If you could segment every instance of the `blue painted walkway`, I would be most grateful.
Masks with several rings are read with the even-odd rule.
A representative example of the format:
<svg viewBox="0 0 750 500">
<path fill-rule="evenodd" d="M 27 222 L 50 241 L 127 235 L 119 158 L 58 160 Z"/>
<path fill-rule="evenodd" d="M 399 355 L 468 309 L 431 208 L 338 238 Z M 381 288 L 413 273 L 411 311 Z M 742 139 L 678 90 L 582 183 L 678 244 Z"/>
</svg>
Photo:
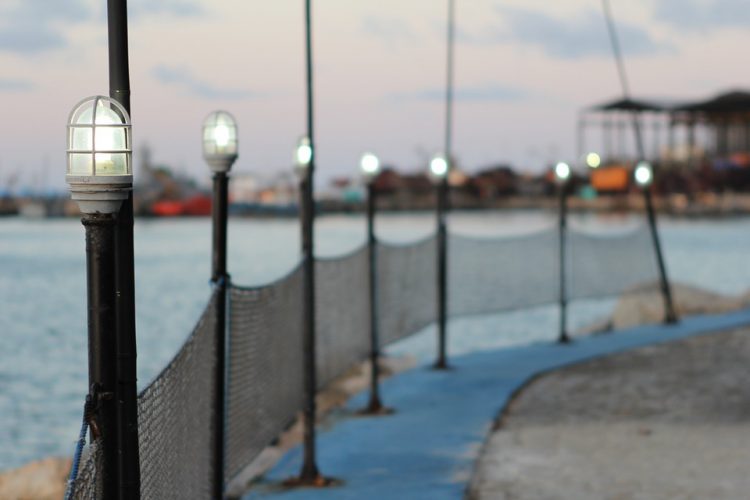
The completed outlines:
<svg viewBox="0 0 750 500">
<path fill-rule="evenodd" d="M 652 344 L 750 325 L 750 310 L 721 315 L 691 317 L 674 326 L 647 326 L 581 339 L 569 345 L 541 344 L 470 354 L 452 359 L 453 371 L 439 372 L 423 368 L 414 369 L 383 382 L 383 397 L 386 404 L 395 408 L 398 413 L 385 417 L 357 417 L 352 412 L 364 406 L 367 395 L 361 394 L 353 398 L 336 421 L 320 430 L 318 436 L 318 465 L 326 475 L 343 480 L 344 484 L 334 488 L 282 490 L 275 484 L 300 472 L 301 448 L 292 449 L 268 475 L 267 482 L 260 484 L 243 498 L 316 499 L 460 499 L 463 495 L 479 450 L 493 421 L 515 390 L 537 374 L 591 358 Z"/>
</svg>

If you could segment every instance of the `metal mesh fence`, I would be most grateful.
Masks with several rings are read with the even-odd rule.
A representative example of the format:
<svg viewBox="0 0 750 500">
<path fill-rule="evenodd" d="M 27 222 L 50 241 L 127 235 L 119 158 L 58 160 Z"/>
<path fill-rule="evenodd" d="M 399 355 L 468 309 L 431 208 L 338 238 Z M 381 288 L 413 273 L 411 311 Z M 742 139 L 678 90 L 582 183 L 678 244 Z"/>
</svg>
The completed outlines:
<svg viewBox="0 0 750 500">
<path fill-rule="evenodd" d="M 176 356 L 162 372 L 141 394 L 138 401 L 139 441 L 141 468 L 141 495 L 144 500 L 175 498 L 210 498 L 213 473 L 212 453 L 214 438 L 214 408 L 216 352 L 216 297 L 214 295 L 193 332 Z"/>
<path fill-rule="evenodd" d="M 303 403 L 302 338 L 303 276 L 302 267 L 297 267 L 289 276 L 271 285 L 258 288 L 230 287 L 229 353 L 227 417 L 226 478 L 231 479 L 260 454 L 262 450 L 293 422 Z"/>
<path fill-rule="evenodd" d="M 534 234 L 513 237 L 484 239 L 455 235 L 451 235 L 448 240 L 448 309 L 451 316 L 479 314 L 529 307 L 551 303 L 559 300 L 559 231 L 554 227 Z"/>
<path fill-rule="evenodd" d="M 567 239 L 568 257 L 567 291 L 569 299 L 593 298 L 642 291 L 658 287 L 659 276 L 658 265 L 648 225 L 643 225 L 633 230 L 618 234 L 595 234 L 577 230 L 569 231 Z"/>
<path fill-rule="evenodd" d="M 377 247 L 377 294 L 380 341 L 381 345 L 386 345 L 401 339 L 418 331 L 436 320 L 436 299 L 437 295 L 435 278 L 436 274 L 437 238 L 433 236 L 418 242 L 407 245 L 399 245 L 379 243 Z"/>
<path fill-rule="evenodd" d="M 175 357 L 138 398 L 139 442 L 141 470 L 141 496 L 144 500 L 176 498 L 209 498 L 213 467 L 211 452 L 213 441 L 214 369 L 216 361 L 215 337 L 216 313 L 216 297 L 213 296 L 192 333 Z M 94 459 L 96 455 L 96 446 L 92 445 L 76 481 L 75 498 L 81 500 L 92 500 L 100 497 L 96 490 Z"/>
<path fill-rule="evenodd" d="M 229 286 L 229 319 L 226 454 L 225 480 L 233 479 L 294 421 L 303 404 L 303 270 L 300 264 L 289 275 L 267 286 L 252 288 Z M 139 397 L 142 498 L 148 499 L 211 497 L 213 421 L 216 300 L 214 296 L 193 332 L 174 359 Z M 448 302 L 450 316 L 481 314 L 557 302 L 560 294 L 559 232 L 556 227 L 525 236 L 485 239 L 450 234 L 448 242 Z M 316 336 L 318 388 L 323 386 L 369 354 L 368 248 L 364 246 L 345 257 L 316 260 Z M 387 345 L 419 331 L 436 320 L 436 272 L 437 238 L 433 236 L 408 245 L 376 244 L 377 318 L 381 345 Z M 648 227 L 644 226 L 625 234 L 595 235 L 570 228 L 567 233 L 566 267 L 568 299 L 606 296 L 645 289 L 657 281 L 658 271 Z M 97 449 L 93 446 L 80 471 L 75 498 L 86 500 L 96 498 L 94 457 Z"/>
<path fill-rule="evenodd" d="M 369 253 L 366 245 L 346 256 L 332 259 L 320 259 L 316 261 L 316 363 L 318 388 L 321 388 L 348 369 L 355 363 L 365 358 L 370 351 L 368 279 Z"/>
<path fill-rule="evenodd" d="M 97 474 L 96 462 L 98 457 L 99 450 L 96 442 L 92 442 L 86 449 L 85 454 L 82 460 L 74 486 L 72 497 L 76 500 L 95 500 L 102 497 L 101 492 L 97 489 L 99 485 L 96 480 Z"/>
<path fill-rule="evenodd" d="M 479 314 L 530 307 L 558 302 L 560 298 L 559 228 L 553 227 L 530 235 L 502 238 L 479 238 L 451 235 L 448 241 L 448 271 L 449 315 L 454 316 Z M 658 267 L 648 226 L 642 225 L 630 231 L 610 234 L 596 234 L 569 227 L 566 234 L 566 291 L 568 300 L 611 296 L 651 289 L 658 283 Z"/>
</svg>

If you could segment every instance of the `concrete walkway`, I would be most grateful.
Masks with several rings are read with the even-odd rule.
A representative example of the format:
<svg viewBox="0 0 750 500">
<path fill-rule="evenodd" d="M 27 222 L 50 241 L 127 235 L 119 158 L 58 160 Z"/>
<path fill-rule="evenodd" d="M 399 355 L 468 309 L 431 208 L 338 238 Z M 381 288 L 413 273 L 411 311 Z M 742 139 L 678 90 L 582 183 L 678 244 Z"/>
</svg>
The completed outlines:
<svg viewBox="0 0 750 500">
<path fill-rule="evenodd" d="M 452 371 L 439 372 L 423 368 L 407 372 L 383 382 L 383 395 L 386 404 L 395 408 L 397 413 L 391 416 L 368 418 L 354 416 L 353 411 L 364 406 L 366 394 L 353 398 L 344 410 L 332 416 L 318 434 L 318 464 L 323 474 L 343 480 L 343 485 L 325 489 L 307 489 L 285 490 L 278 486 L 279 482 L 297 474 L 300 468 L 301 448 L 296 448 L 285 456 L 263 481 L 243 498 L 336 499 L 456 499 L 464 496 L 476 457 L 492 423 L 514 392 L 535 375 L 573 363 L 642 346 L 750 325 L 750 310 L 721 315 L 690 317 L 673 326 L 645 326 L 603 335 L 583 338 L 569 345 L 541 344 L 472 354 L 452 359 Z"/>
</svg>

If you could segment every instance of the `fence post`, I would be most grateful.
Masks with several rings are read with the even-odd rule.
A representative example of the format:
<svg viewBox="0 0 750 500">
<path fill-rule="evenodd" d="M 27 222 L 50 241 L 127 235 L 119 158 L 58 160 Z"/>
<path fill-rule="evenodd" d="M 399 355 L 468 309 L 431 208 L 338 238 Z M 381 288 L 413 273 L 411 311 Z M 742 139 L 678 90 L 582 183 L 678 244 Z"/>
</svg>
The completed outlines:
<svg viewBox="0 0 750 500">
<path fill-rule="evenodd" d="M 641 186 L 643 192 L 646 209 L 648 223 L 658 267 L 660 282 L 660 286 L 664 303 L 665 313 L 664 323 L 671 324 L 677 323 L 678 319 L 674 307 L 672 297 L 670 284 L 667 277 L 659 236 L 656 224 L 656 218 L 653 203 L 651 190 L 652 188 L 653 172 L 650 165 L 646 162 L 641 162 L 636 168 L 636 180 L 638 181 L 637 173 L 639 168 L 647 168 L 649 171 L 649 177 L 647 182 L 638 182 Z"/>
<path fill-rule="evenodd" d="M 434 367 L 437 369 L 448 369 L 447 358 L 447 240 L 447 233 L 445 219 L 445 214 L 447 202 L 447 192 L 448 190 L 447 175 L 438 182 L 437 238 L 437 289 L 438 293 L 437 300 L 438 309 L 437 313 L 438 339 L 438 357 Z"/>
<path fill-rule="evenodd" d="M 376 202 L 376 191 L 373 178 L 368 178 L 367 189 L 367 231 L 369 291 L 370 337 L 370 353 L 371 377 L 370 398 L 367 406 L 361 413 L 366 414 L 381 414 L 392 412 L 382 404 L 379 389 L 379 377 L 380 373 L 379 364 L 380 346 L 379 341 L 378 310 L 377 291 L 378 287 L 377 280 L 377 242 L 374 229 L 374 221 Z"/>
<path fill-rule="evenodd" d="M 89 385 L 90 395 L 95 406 L 94 419 L 91 428 L 92 440 L 98 440 L 101 451 L 96 465 L 97 471 L 97 489 L 105 500 L 117 499 L 120 480 L 118 460 L 118 432 L 116 390 L 116 379 L 115 296 L 115 231 L 116 219 L 114 214 L 84 214 L 82 221 L 86 231 L 86 260 L 87 270 L 89 369 Z"/>
<path fill-rule="evenodd" d="M 228 285 L 230 278 L 227 272 L 228 178 L 228 174 L 238 155 L 237 126 L 233 116 L 225 111 L 214 111 L 204 120 L 202 138 L 204 159 L 213 173 L 212 234 L 212 260 L 211 279 L 216 295 L 216 326 L 215 337 L 216 353 L 214 397 L 214 450 L 213 448 L 214 474 L 212 487 L 214 499 L 224 499 L 225 441 L 225 413 L 226 395 L 225 391 L 226 365 L 226 298 Z"/>
<path fill-rule="evenodd" d="M 436 185 L 437 197 L 436 215 L 437 237 L 436 280 L 437 298 L 437 328 L 438 354 L 434 369 L 448 369 L 446 350 L 447 336 L 446 326 L 447 320 L 447 235 L 445 219 L 445 213 L 447 209 L 448 195 L 448 184 L 447 179 L 450 169 L 450 159 L 439 155 L 433 158 L 430 163 L 430 174 Z"/>
<path fill-rule="evenodd" d="M 140 499 L 140 466 L 137 409 L 137 354 L 135 308 L 134 239 L 133 233 L 134 220 L 132 191 L 123 202 L 116 220 L 115 241 L 115 280 L 117 289 L 115 306 L 116 312 L 116 395 L 118 442 L 119 493 L 121 498 Z M 130 115 L 130 98 L 127 10 L 127 0 L 107 0 L 108 28 L 108 53 L 110 97 L 118 101 Z"/>
<path fill-rule="evenodd" d="M 559 215 L 559 255 L 560 277 L 560 327 L 558 341 L 560 343 L 569 343 L 570 339 L 567 332 L 567 298 L 566 275 L 566 248 L 567 226 L 567 207 L 568 183 L 564 181 L 559 184 L 559 196 L 560 200 Z"/>
<path fill-rule="evenodd" d="M 213 232 L 212 257 L 212 282 L 215 288 L 216 298 L 216 323 L 215 340 L 217 361 L 215 369 L 214 422 L 215 435 L 214 448 L 214 472 L 213 499 L 223 499 L 224 487 L 225 429 L 225 384 L 226 362 L 226 294 L 228 279 L 226 265 L 226 249 L 228 206 L 227 194 L 228 186 L 228 180 L 225 172 L 215 172 L 213 178 L 214 201 L 212 209 Z"/>
</svg>

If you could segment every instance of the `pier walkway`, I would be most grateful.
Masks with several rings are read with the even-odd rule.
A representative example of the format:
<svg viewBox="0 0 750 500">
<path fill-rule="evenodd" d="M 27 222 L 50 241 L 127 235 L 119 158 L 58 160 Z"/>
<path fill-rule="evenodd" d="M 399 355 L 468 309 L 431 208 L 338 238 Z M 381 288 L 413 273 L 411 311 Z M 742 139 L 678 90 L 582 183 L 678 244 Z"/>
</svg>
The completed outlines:
<svg viewBox="0 0 750 500">
<path fill-rule="evenodd" d="M 638 327 L 608 334 L 581 338 L 569 345 L 547 343 L 476 353 L 454 358 L 451 370 L 446 372 L 417 368 L 383 382 L 384 401 L 397 412 L 389 417 L 359 417 L 353 413 L 365 404 L 367 395 L 361 394 L 350 401 L 344 410 L 330 417 L 319 434 L 318 463 L 325 475 L 343 480 L 343 485 L 325 489 L 305 489 L 285 490 L 279 486 L 280 481 L 296 475 L 300 469 L 301 448 L 292 449 L 244 499 L 274 498 L 293 499 L 455 499 L 464 497 L 476 458 L 495 418 L 516 391 L 536 375 L 574 363 L 639 347 L 750 325 L 750 309 L 726 314 L 689 317 L 674 326 L 655 325 Z"/>
</svg>

